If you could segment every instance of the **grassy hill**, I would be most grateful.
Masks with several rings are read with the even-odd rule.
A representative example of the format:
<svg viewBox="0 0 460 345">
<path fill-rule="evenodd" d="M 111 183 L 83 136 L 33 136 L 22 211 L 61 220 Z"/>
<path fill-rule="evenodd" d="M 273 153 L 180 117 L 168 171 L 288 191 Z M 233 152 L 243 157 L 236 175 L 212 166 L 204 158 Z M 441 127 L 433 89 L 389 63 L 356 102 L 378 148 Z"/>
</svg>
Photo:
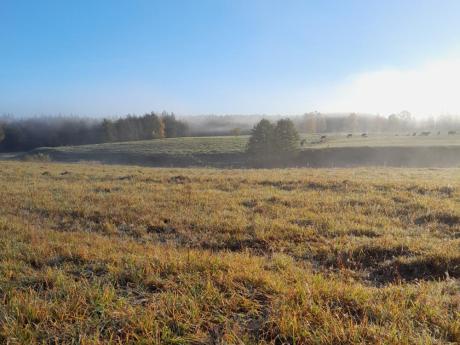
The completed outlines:
<svg viewBox="0 0 460 345">
<path fill-rule="evenodd" d="M 53 149 L 61 152 L 78 153 L 114 153 L 165 154 L 176 155 L 199 154 L 229 153 L 244 152 L 249 136 L 216 136 L 214 137 L 192 137 L 172 138 L 132 142 L 110 143 L 101 144 L 64 147 Z M 456 136 L 441 135 L 421 136 L 386 134 L 369 134 L 368 137 L 362 137 L 358 134 L 348 139 L 346 134 L 326 134 L 326 140 L 320 141 L 321 135 L 302 135 L 302 139 L 306 139 L 302 149 L 322 148 L 361 147 L 365 146 L 369 147 L 408 146 L 406 147 L 429 146 L 460 146 L 460 135 Z"/>
<path fill-rule="evenodd" d="M 235 344 L 452 344 L 460 342 L 460 169 L 299 169 L 275 170 L 156 169 L 133 167 L 72 164 L 0 162 L 0 317 L 0 342 L 5 343 L 35 344 L 48 343 L 116 344 L 127 343 L 160 344 L 209 344 L 213 342 Z"/>
<path fill-rule="evenodd" d="M 348 139 L 345 134 L 327 135 L 322 141 L 319 135 L 303 135 L 304 142 L 300 152 L 296 155 L 282 162 L 274 162 L 271 166 L 312 166 L 317 167 L 378 165 L 428 167 L 434 166 L 453 167 L 460 165 L 460 136 L 436 135 L 425 137 L 420 136 L 371 134 L 367 137 L 356 135 Z M 192 166 L 233 167 L 253 167 L 251 160 L 244 153 L 248 136 L 222 136 L 220 137 L 192 137 L 130 142 L 126 142 L 52 148 L 42 148 L 32 151 L 28 156 L 40 153 L 49 156 L 54 160 L 70 162 L 81 161 L 96 161 L 115 164 L 131 164 L 153 166 L 167 166 L 188 167 Z"/>
<path fill-rule="evenodd" d="M 178 155 L 203 154 L 230 153 L 244 152 L 248 137 L 244 136 L 230 137 L 232 136 L 221 136 L 219 137 L 190 137 L 172 138 L 141 141 L 110 143 L 91 145 L 74 146 L 55 148 L 51 149 L 51 151 L 66 153 L 84 154 L 87 153 L 111 154 L 115 153 L 128 154 L 153 155 L 159 154 Z"/>
</svg>

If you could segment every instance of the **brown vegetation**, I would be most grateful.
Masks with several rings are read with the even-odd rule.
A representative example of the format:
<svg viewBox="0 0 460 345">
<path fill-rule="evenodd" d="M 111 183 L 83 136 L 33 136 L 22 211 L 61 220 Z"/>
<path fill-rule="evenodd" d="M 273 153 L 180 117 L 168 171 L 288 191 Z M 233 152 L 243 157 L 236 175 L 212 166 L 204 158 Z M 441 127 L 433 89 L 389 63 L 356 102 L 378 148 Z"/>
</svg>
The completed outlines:
<svg viewBox="0 0 460 345">
<path fill-rule="evenodd" d="M 460 171 L 456 169 L 348 169 L 224 170 L 200 169 L 155 169 L 115 166 L 58 164 L 42 162 L 0 162 L 0 339 L 1 343 L 118 344 L 124 343 L 191 344 L 227 343 L 232 344 L 425 344 L 458 343 L 460 339 L 460 207 Z"/>
</svg>

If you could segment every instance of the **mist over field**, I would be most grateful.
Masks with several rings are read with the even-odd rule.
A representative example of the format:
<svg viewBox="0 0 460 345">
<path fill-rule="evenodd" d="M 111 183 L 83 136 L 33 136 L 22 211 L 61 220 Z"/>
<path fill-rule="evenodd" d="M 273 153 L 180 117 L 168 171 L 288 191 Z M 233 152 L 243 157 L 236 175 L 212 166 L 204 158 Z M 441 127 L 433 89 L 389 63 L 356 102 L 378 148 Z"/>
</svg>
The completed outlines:
<svg viewBox="0 0 460 345">
<path fill-rule="evenodd" d="M 164 112 L 156 114 L 152 112 L 142 116 L 128 115 L 124 117 L 96 118 L 72 116 L 45 116 L 18 118 L 11 116 L 0 116 L 0 150 L 7 151 L 22 151 L 40 147 L 48 147 L 89 144 L 118 141 L 143 140 L 156 138 L 152 128 L 139 128 L 146 125 L 143 121 L 151 114 L 166 123 L 166 133 L 158 137 L 197 136 L 216 136 L 249 135 L 256 123 L 263 119 L 274 121 L 284 118 L 290 118 L 300 133 L 375 133 L 412 134 L 417 131 L 428 132 L 432 134 L 455 132 L 460 129 L 460 116 L 442 115 L 436 117 L 418 118 L 405 110 L 397 114 L 386 116 L 368 114 L 348 113 L 324 114 L 317 112 L 289 116 L 277 115 L 226 115 L 178 116 Z M 107 124 L 120 126 L 118 133 L 124 132 L 116 138 L 108 132 Z"/>
</svg>

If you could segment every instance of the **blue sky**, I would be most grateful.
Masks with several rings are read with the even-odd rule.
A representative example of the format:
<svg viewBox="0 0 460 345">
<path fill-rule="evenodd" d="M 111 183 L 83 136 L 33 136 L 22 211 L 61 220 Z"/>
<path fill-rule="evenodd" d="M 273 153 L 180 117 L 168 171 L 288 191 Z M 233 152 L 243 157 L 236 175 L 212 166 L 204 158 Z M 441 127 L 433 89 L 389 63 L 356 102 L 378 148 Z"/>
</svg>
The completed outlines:
<svg viewBox="0 0 460 345">
<path fill-rule="evenodd" d="M 70 1 L 0 0 L 0 113 L 11 113 L 21 116 L 41 114 L 73 114 L 93 116 L 103 116 L 166 110 L 181 114 L 238 113 L 294 114 L 316 110 L 325 111 L 362 111 L 380 113 L 407 110 L 423 114 L 460 112 L 457 96 L 450 91 L 460 74 L 460 0 L 319 1 L 271 0 L 177 0 L 151 1 L 86 0 Z M 436 99 L 423 100 L 436 92 Z M 438 85 L 430 85 L 434 76 Z"/>
</svg>

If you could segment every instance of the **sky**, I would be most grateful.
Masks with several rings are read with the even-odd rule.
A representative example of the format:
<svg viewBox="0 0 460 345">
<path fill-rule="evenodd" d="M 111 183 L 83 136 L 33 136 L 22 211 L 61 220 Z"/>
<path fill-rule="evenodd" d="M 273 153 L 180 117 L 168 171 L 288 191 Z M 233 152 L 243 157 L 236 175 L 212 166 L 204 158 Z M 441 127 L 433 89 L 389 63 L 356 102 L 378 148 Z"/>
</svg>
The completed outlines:
<svg viewBox="0 0 460 345">
<path fill-rule="evenodd" d="M 300 114 L 312 111 L 329 112 L 362 112 L 386 115 L 406 110 L 417 116 L 448 114 L 460 114 L 460 0 L 338 0 L 334 1 L 282 0 L 80 0 L 76 1 L 48 0 L 0 0 L 0 114 L 13 114 L 17 116 L 50 115 L 110 116 L 167 110 L 182 115 L 209 114 Z"/>
</svg>

